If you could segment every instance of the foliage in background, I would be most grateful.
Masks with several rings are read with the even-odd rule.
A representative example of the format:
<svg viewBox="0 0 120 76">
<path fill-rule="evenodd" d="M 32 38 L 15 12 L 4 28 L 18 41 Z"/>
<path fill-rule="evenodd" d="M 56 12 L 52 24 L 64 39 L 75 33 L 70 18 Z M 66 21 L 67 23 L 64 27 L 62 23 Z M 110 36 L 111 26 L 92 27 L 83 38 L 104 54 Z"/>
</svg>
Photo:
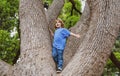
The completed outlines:
<svg viewBox="0 0 120 76">
<path fill-rule="evenodd" d="M 0 30 L 0 59 L 1 59 L 11 64 L 12 64 L 14 59 L 16 55 L 16 53 L 19 49 L 19 43 L 18 34 L 14 35 L 16 36 L 10 37 L 10 33 L 9 32 L 4 30 Z"/>
<path fill-rule="evenodd" d="M 110 75 L 115 76 L 119 76 L 120 74 L 120 69 L 119 69 L 114 65 L 110 59 L 107 61 L 106 67 L 105 65 L 104 75 L 106 76 Z M 113 52 L 118 60 L 120 61 L 120 32 L 119 35 L 115 42 L 113 49 Z"/>
<path fill-rule="evenodd" d="M 104 70 L 104 76 L 120 76 L 120 69 L 119 69 L 114 65 L 110 59 L 107 61 L 107 63 Z M 120 52 L 114 52 L 115 55 L 120 62 Z"/>
<path fill-rule="evenodd" d="M 15 27 L 13 26 L 16 26 L 18 21 L 18 17 L 17 19 L 18 12 L 19 2 L 18 0 L 0 0 L 0 29 L 4 30 L 8 30 L 9 31 Z"/>
<path fill-rule="evenodd" d="M 19 37 L 18 33 L 14 34 L 15 35 L 11 37 L 11 33 L 14 33 L 12 32 L 11 32 L 16 26 L 18 30 L 18 14 L 19 0 L 0 0 L 0 59 L 1 59 L 11 64 L 13 64 L 13 61 L 16 55 L 16 53 L 19 49 Z M 15 31 L 17 31 L 16 29 Z"/>
<path fill-rule="evenodd" d="M 80 18 L 80 15 L 77 11 L 73 10 L 72 12 L 72 6 L 71 2 L 70 2 L 67 0 L 65 0 L 65 3 L 63 8 L 59 16 L 59 18 L 61 18 L 62 19 L 64 23 L 66 28 L 69 28 L 75 25 L 76 23 Z M 80 11 L 81 9 L 81 2 L 78 0 L 73 0 L 75 1 L 75 5 L 78 10 Z"/>
</svg>

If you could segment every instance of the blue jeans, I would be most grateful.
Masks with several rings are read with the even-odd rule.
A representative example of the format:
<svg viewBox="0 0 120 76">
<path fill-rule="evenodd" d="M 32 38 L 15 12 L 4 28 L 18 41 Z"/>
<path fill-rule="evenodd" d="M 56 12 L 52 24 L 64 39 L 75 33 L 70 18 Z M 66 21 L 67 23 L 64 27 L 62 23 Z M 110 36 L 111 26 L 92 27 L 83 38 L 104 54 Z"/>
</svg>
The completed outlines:
<svg viewBox="0 0 120 76">
<path fill-rule="evenodd" d="M 64 50 L 58 49 L 54 47 L 52 49 L 52 56 L 54 60 L 57 65 L 57 67 L 62 68 L 63 66 L 63 54 Z"/>
</svg>

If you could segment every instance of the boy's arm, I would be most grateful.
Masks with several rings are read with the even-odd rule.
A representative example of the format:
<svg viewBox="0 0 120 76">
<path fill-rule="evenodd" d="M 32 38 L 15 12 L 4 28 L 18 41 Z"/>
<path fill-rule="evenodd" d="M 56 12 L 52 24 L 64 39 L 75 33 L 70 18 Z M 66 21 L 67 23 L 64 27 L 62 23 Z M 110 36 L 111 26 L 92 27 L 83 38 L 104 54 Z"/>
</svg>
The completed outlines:
<svg viewBox="0 0 120 76">
<path fill-rule="evenodd" d="M 80 35 L 79 34 L 75 34 L 71 32 L 70 31 L 70 35 L 74 36 L 75 37 L 80 38 Z"/>
<path fill-rule="evenodd" d="M 53 31 L 49 28 L 50 33 L 53 37 L 54 35 Z"/>
</svg>

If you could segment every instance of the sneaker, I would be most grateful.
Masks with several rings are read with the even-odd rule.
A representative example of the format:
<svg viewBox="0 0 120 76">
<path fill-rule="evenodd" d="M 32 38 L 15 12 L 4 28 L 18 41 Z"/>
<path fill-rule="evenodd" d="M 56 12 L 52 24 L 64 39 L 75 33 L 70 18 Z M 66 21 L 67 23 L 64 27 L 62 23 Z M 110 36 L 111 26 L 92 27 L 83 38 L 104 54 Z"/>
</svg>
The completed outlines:
<svg viewBox="0 0 120 76">
<path fill-rule="evenodd" d="M 57 73 L 60 73 L 62 70 L 62 68 L 58 68 L 57 71 Z"/>
</svg>

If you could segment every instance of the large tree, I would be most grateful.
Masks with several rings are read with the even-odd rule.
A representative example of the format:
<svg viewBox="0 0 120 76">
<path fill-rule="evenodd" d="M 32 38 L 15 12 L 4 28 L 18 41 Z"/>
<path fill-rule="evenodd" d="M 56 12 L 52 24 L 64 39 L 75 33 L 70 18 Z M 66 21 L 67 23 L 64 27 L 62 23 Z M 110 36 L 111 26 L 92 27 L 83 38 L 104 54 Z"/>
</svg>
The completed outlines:
<svg viewBox="0 0 120 76">
<path fill-rule="evenodd" d="M 71 28 L 71 32 L 72 31 L 81 35 L 81 39 L 76 39 L 71 37 L 68 39 L 68 43 L 66 48 L 65 51 L 65 65 L 63 70 L 61 73 L 62 76 L 100 76 L 102 73 L 107 60 L 111 54 L 111 50 L 118 34 L 120 26 L 120 13 L 119 15 L 120 7 L 120 0 L 87 0 L 87 4 L 83 13 L 81 19 L 76 25 L 75 27 Z M 0 75 L 3 76 L 5 75 L 10 76 L 57 76 L 55 68 L 55 65 L 51 55 L 51 42 L 48 27 L 53 28 L 53 26 L 51 22 L 58 17 L 60 11 L 64 3 L 64 0 L 54 0 L 51 8 L 49 8 L 46 14 L 43 8 L 42 0 L 20 0 L 20 7 L 19 11 L 20 23 L 21 36 L 20 53 L 20 61 L 13 66 L 11 66 L 2 61 L 0 61 Z M 52 15 L 52 12 L 56 12 L 54 13 Z M 58 4 L 55 3 L 57 2 Z"/>
</svg>

